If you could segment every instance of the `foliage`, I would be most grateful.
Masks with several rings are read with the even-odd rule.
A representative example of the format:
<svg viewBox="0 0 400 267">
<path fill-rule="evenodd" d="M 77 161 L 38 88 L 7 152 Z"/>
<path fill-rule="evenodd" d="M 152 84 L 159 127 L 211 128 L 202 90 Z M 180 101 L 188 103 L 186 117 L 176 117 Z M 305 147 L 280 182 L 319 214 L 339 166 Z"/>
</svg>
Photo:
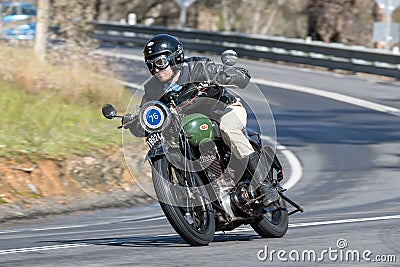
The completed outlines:
<svg viewBox="0 0 400 267">
<path fill-rule="evenodd" d="M 83 154 L 96 148 L 103 148 L 119 144 L 119 140 L 120 136 L 112 130 L 111 124 L 106 122 L 101 116 L 100 109 L 95 109 L 91 106 L 85 106 L 77 103 L 67 105 L 59 95 L 55 95 L 46 99 L 44 94 L 30 95 L 14 85 L 10 85 L 1 81 L 0 86 L 1 93 L 0 100 L 0 104 L 3 109 L 2 115 L 0 118 L 0 124 L 7 127 L 2 127 L 0 131 L 0 146 L 1 144 L 0 156 L 11 158 L 17 156 L 21 156 L 33 159 L 40 157 L 58 158 L 67 156 L 73 154 Z"/>
<path fill-rule="evenodd" d="M 62 45 L 54 46 L 50 53 L 49 59 L 58 64 L 69 64 L 84 57 L 85 57 L 88 62 L 99 60 L 94 56 L 93 51 L 97 48 L 98 44 L 95 39 L 91 38 L 94 28 L 92 22 L 96 14 L 95 7 L 95 1 L 76 0 L 72 1 L 64 0 L 59 0 L 51 2 L 50 28 L 54 29 L 52 38 L 62 41 Z"/>
<path fill-rule="evenodd" d="M 111 102 L 118 104 L 121 109 L 127 105 L 126 91 L 112 79 L 105 75 L 98 74 L 102 66 L 87 65 L 83 62 L 65 66 L 55 66 L 51 64 L 40 63 L 33 58 L 31 49 L 0 46 L 0 61 L 4 63 L 0 65 L 0 105 L 2 109 L 0 137 L 0 157 L 13 157 L 23 155 L 30 158 L 39 156 L 54 157 L 65 157 L 71 154 L 82 154 L 94 148 L 103 148 L 113 145 L 119 144 L 120 136 L 112 129 L 114 125 L 102 118 L 100 110 L 102 103 Z"/>
<path fill-rule="evenodd" d="M 376 12 L 375 0 L 250 0 L 198 0 L 188 8 L 186 27 L 203 30 L 218 31 L 235 31 L 252 34 L 256 34 L 303 38 L 311 35 L 315 39 L 330 42 L 340 42 L 346 44 L 354 44 L 368 46 L 373 46 L 372 39 L 372 32 L 373 22 L 377 21 Z M 179 8 L 174 0 L 151 0 L 147 1 L 133 0 L 116 0 L 112 1 L 102 0 L 97 0 L 96 18 L 101 20 L 116 21 L 125 20 L 128 13 L 136 13 L 138 23 L 148 25 L 158 25 L 176 27 L 179 22 Z"/>
</svg>

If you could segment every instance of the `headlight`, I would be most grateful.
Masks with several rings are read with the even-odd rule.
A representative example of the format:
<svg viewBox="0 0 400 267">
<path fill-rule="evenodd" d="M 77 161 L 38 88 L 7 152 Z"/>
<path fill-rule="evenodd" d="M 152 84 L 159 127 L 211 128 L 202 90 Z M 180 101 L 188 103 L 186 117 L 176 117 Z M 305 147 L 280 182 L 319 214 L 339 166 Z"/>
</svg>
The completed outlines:
<svg viewBox="0 0 400 267">
<path fill-rule="evenodd" d="M 142 106 L 140 110 L 139 115 L 140 122 L 143 128 L 148 132 L 158 132 L 168 126 L 170 122 L 170 112 L 167 106 L 161 102 L 157 101 L 151 101 L 146 103 Z"/>
</svg>

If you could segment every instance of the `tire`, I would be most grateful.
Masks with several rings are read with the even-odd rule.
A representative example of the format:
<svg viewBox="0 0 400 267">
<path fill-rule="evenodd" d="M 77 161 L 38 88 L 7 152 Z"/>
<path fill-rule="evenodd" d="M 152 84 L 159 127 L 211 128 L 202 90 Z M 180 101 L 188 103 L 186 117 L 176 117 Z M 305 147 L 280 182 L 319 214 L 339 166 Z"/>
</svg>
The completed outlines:
<svg viewBox="0 0 400 267">
<path fill-rule="evenodd" d="M 287 231 L 288 227 L 288 215 L 287 206 L 285 201 L 281 199 L 280 201 L 281 205 L 281 210 L 276 210 L 272 212 L 266 212 L 262 215 L 258 217 L 255 221 L 250 224 L 257 234 L 264 238 L 279 238 L 284 236 Z"/>
<path fill-rule="evenodd" d="M 202 246 L 207 245 L 213 240 L 215 231 L 215 222 L 213 209 L 209 201 L 200 196 L 195 197 L 197 200 L 191 200 L 191 198 L 183 197 L 187 204 L 190 204 L 185 207 L 177 204 L 177 199 L 182 199 L 182 197 L 185 193 L 182 186 L 175 191 L 173 187 L 178 184 L 179 178 L 182 178 L 182 172 L 171 165 L 165 157 L 163 157 L 153 162 L 152 172 L 154 187 L 161 207 L 167 219 L 177 233 L 188 243 L 195 246 Z M 204 189 L 199 194 L 207 196 Z M 180 179 L 180 183 L 182 183 L 182 179 Z"/>
</svg>

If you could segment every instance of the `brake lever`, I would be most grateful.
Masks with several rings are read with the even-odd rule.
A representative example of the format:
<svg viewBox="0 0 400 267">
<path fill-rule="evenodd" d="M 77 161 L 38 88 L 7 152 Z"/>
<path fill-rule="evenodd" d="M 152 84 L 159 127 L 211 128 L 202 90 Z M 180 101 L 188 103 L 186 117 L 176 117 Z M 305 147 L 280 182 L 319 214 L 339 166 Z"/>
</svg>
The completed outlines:
<svg viewBox="0 0 400 267">
<path fill-rule="evenodd" d="M 128 122 L 124 124 L 117 126 L 117 129 L 120 129 L 132 123 L 132 121 Z"/>
<path fill-rule="evenodd" d="M 128 121 L 127 123 L 119 125 L 118 127 L 117 125 L 117 129 L 120 129 L 128 125 L 133 123 L 133 120 Z M 126 115 L 121 115 L 123 116 L 115 116 L 119 118 L 122 118 Z"/>
</svg>

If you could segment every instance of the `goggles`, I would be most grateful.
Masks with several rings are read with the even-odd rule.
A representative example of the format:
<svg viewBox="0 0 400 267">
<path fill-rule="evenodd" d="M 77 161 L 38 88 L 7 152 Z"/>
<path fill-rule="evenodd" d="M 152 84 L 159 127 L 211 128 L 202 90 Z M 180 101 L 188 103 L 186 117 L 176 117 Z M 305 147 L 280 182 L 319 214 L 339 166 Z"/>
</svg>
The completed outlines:
<svg viewBox="0 0 400 267">
<path fill-rule="evenodd" d="M 150 71 L 151 72 L 153 72 L 155 69 L 156 68 L 160 70 L 162 70 L 166 68 L 170 65 L 170 57 L 166 55 L 162 55 L 150 60 L 146 60 L 145 63 Z"/>
</svg>

